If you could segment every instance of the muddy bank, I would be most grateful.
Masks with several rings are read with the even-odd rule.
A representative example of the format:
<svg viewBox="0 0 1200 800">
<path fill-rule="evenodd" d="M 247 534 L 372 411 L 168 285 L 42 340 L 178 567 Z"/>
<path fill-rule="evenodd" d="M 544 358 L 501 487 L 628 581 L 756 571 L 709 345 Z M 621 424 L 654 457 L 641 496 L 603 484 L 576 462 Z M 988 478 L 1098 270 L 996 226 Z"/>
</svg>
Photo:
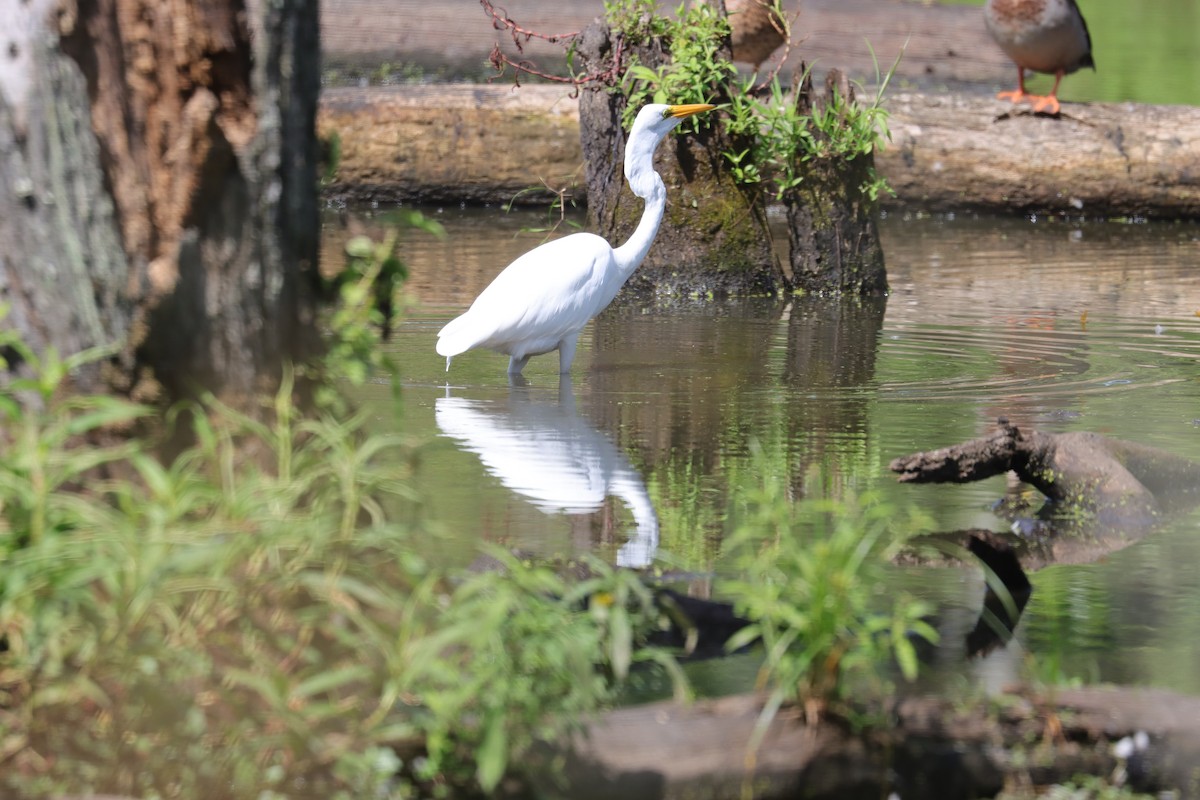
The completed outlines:
<svg viewBox="0 0 1200 800">
<path fill-rule="evenodd" d="M 796 17 L 793 34 L 797 41 L 782 72 L 788 76 L 801 59 L 822 69 L 837 66 L 864 83 L 874 81 L 876 59 L 885 70 L 903 52 L 896 76 L 911 85 L 938 86 L 962 82 L 1006 84 L 1016 77 L 1010 62 L 987 35 L 979 7 L 932 4 L 923 0 L 782 0 L 783 8 Z M 328 76 L 335 82 L 364 77 L 374 81 L 400 80 L 420 74 L 438 80 L 484 80 L 492 74 L 487 59 L 495 44 L 511 57 L 528 59 L 552 74 L 567 74 L 564 48 L 535 38 L 523 42 L 520 54 L 509 36 L 495 30 L 478 0 L 451 0 L 434 4 L 419 0 L 327 0 L 321 7 L 322 54 Z M 521 0 L 500 4 L 523 28 L 545 34 L 578 32 L 604 10 L 600 0 Z M 669 14 L 677 3 L 659 3 Z"/>
<path fill-rule="evenodd" d="M 1064 104 L 1061 118 L 1035 115 L 984 95 L 942 91 L 896 93 L 889 97 L 891 144 L 876 156 L 877 169 L 897 192 L 885 202 L 889 207 L 938 211 L 1058 213 L 1074 216 L 1140 216 L 1171 219 L 1200 217 L 1200 109 L 1180 106 L 1136 106 L 1132 104 Z M 564 190 L 582 204 L 584 197 L 577 101 L 562 87 L 535 85 L 520 87 L 484 84 L 325 89 L 317 124 L 321 137 L 339 136 L 342 155 L 333 181 L 325 189 L 329 196 L 343 199 L 445 203 L 503 203 L 514 199 L 546 203 Z"/>
</svg>

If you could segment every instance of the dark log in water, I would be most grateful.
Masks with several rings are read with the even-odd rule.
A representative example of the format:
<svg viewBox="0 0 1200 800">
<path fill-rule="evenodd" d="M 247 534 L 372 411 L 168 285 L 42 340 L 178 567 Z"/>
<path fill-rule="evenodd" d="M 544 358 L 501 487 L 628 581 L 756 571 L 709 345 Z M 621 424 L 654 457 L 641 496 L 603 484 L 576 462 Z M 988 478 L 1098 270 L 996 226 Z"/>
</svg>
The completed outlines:
<svg viewBox="0 0 1200 800">
<path fill-rule="evenodd" d="M 875 180 L 873 151 L 848 158 L 835 147 L 830 155 L 810 157 L 799 167 L 803 182 L 785 195 L 790 243 L 790 264 L 795 288 L 809 293 L 879 295 L 887 293 L 887 279 L 883 252 L 876 223 L 877 201 L 869 196 L 866 188 Z M 801 64 L 800 86 L 794 87 L 796 108 L 805 117 L 829 108 L 850 107 L 857 102 L 853 88 L 843 73 L 835 69 L 829 71 L 822 91 L 814 90 L 811 75 Z M 827 135 L 817 130 L 818 145 L 826 145 Z M 843 130 L 841 136 L 849 138 L 853 135 Z"/>
<path fill-rule="evenodd" d="M 1112 439 L 1090 432 L 1051 433 L 1021 430 L 1001 418 L 993 434 L 950 447 L 899 457 L 889 464 L 901 482 L 928 483 L 965 483 L 1013 471 L 1019 479 L 1037 488 L 1049 501 L 1040 516 L 1053 517 L 1086 515 L 1090 527 L 1130 531 L 1150 527 L 1164 509 L 1193 500 L 1200 487 L 1200 464 L 1145 445 Z"/>
<path fill-rule="evenodd" d="M 761 697 L 735 696 L 683 706 L 666 702 L 616 710 L 587 726 L 569 743 L 551 750 L 567 757 L 567 786 L 555 793 L 575 798 L 736 798 L 748 785 L 756 798 L 880 798 L 894 792 L 906 799 L 992 797 L 1005 785 L 1043 787 L 1085 774 L 1108 777 L 1124 766 L 1132 786 L 1142 791 L 1180 790 L 1186 798 L 1198 796 L 1192 768 L 1200 754 L 1200 699 L 1143 689 L 1061 689 L 1046 697 L 1012 691 L 992 703 L 960 704 L 940 697 L 899 698 L 888 711 L 886 723 L 854 733 L 835 719 L 808 725 L 796 709 L 784 709 L 771 720 L 757 753 L 746 751 L 762 709 Z"/>
</svg>

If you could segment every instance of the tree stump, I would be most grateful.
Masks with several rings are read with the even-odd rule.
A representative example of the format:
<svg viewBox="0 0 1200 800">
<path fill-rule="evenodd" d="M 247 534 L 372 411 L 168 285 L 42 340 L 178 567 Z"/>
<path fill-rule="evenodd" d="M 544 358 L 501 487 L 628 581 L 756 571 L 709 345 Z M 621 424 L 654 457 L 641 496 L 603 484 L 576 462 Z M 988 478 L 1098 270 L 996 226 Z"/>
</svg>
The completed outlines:
<svg viewBox="0 0 1200 800">
<path fill-rule="evenodd" d="M 758 193 L 744 190 L 734 182 L 723 153 L 735 150 L 727 136 L 714 126 L 692 133 L 671 136 L 658 148 L 657 167 L 667 187 L 667 208 L 658 236 L 647 258 L 622 291 L 623 295 L 710 296 L 758 296 L 778 294 L 788 286 L 771 244 L 764 204 Z M 643 212 L 643 201 L 632 194 L 623 177 L 625 135 L 620 122 L 627 101 L 622 93 L 606 90 L 583 90 L 579 103 L 581 138 L 586 174 L 589 221 L 593 230 L 613 242 L 629 237 Z M 585 29 L 577 51 L 590 72 L 597 73 L 612 63 L 614 47 L 612 31 L 599 19 Z M 634 48 L 640 64 L 652 67 L 670 58 L 661 42 Z"/>
<path fill-rule="evenodd" d="M 817 294 L 840 294 L 881 295 L 887 292 L 886 269 L 876 221 L 877 201 L 867 195 L 863 188 L 875 180 L 873 151 L 847 159 L 839 153 L 814 158 L 803 166 L 801 184 L 785 194 L 790 244 L 790 261 L 793 284 L 797 290 Z M 818 96 L 813 87 L 810 73 L 801 63 L 799 85 L 794 87 L 795 101 L 801 114 L 809 115 L 837 102 L 848 104 L 855 103 L 854 93 L 845 75 L 836 69 L 828 72 L 823 93 Z M 814 135 L 820 139 L 824 134 L 814 130 Z"/>
</svg>

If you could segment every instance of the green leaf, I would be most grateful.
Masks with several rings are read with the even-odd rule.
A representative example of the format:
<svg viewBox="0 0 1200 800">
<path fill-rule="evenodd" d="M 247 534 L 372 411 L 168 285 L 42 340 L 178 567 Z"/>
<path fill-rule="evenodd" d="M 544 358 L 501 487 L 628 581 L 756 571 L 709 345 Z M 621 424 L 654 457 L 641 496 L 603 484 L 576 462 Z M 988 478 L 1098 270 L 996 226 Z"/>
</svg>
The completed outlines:
<svg viewBox="0 0 1200 800">
<path fill-rule="evenodd" d="M 903 636 L 894 640 L 894 650 L 899 667 L 906 680 L 911 681 L 916 678 L 918 671 L 918 660 L 915 648 L 908 638 Z"/>
<path fill-rule="evenodd" d="M 728 639 L 725 644 L 725 648 L 727 652 L 733 652 L 754 642 L 762 636 L 761 626 L 758 624 L 752 624 L 744 627 L 739 630 Z"/>
<path fill-rule="evenodd" d="M 173 485 L 169 474 L 157 460 L 144 453 L 135 453 L 130 456 L 131 463 L 157 500 L 168 500 L 173 494 Z"/>
<path fill-rule="evenodd" d="M 627 676 L 632 657 L 633 647 L 633 634 L 628 612 L 621 606 L 615 606 L 611 609 L 610 624 L 610 655 L 613 671 L 617 678 L 622 680 Z"/>
<path fill-rule="evenodd" d="M 508 755 L 503 716 L 497 712 L 489 715 L 482 740 L 476 752 L 477 779 L 485 792 L 490 792 L 497 786 L 504 774 L 507 764 Z"/>
<path fill-rule="evenodd" d="M 345 251 L 349 257 L 366 260 L 372 258 L 374 254 L 375 244 L 371 238 L 365 235 L 357 235 L 348 240 L 345 245 Z"/>
<path fill-rule="evenodd" d="M 291 696 L 301 698 L 308 698 L 366 678 L 370 675 L 370 669 L 365 665 L 354 664 L 330 671 L 323 672 L 302 682 L 292 690 Z"/>
</svg>

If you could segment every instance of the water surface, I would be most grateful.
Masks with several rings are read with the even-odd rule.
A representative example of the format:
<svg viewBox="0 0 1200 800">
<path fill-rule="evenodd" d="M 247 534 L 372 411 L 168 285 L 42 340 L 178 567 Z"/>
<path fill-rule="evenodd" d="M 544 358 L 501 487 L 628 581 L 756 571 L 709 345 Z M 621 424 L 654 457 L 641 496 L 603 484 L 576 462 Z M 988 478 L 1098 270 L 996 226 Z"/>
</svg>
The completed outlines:
<svg viewBox="0 0 1200 800">
<path fill-rule="evenodd" d="M 531 359 L 523 386 L 508 385 L 505 356 L 480 351 L 456 358 L 449 373 L 433 349 L 437 329 L 465 307 L 498 270 L 545 235 L 521 231 L 544 223 L 544 213 L 435 210 L 448 231 L 445 240 L 409 233 L 403 246 L 415 304 L 393 341 L 403 367 L 404 425 L 428 440 L 419 477 L 433 517 L 462 543 L 462 559 L 469 560 L 478 537 L 546 555 L 594 552 L 616 563 L 640 567 L 653 559 L 695 572 L 694 591 L 720 593 L 721 543 L 737 487 L 763 468 L 785 477 L 795 497 L 875 489 L 898 508 L 916 504 L 930 516 L 932 530 L 1007 529 L 991 507 L 1010 487 L 1003 477 L 964 486 L 901 486 L 885 468 L 893 457 L 985 435 L 998 417 L 1049 431 L 1089 430 L 1200 459 L 1200 232 L 1198 226 L 889 216 L 881 224 L 892 292 L 886 300 L 849 303 L 803 300 L 612 308 L 584 331 L 570 380 L 559 383 L 556 354 Z M 971 667 L 995 684 L 1026 675 L 1149 684 L 1200 693 L 1200 531 L 1196 514 L 1186 515 L 1094 563 L 1053 566 L 1033 575 L 1035 590 L 1014 643 Z M 973 569 L 907 569 L 898 581 L 935 599 L 961 625 L 972 624 L 982 596 L 981 576 Z"/>
</svg>

